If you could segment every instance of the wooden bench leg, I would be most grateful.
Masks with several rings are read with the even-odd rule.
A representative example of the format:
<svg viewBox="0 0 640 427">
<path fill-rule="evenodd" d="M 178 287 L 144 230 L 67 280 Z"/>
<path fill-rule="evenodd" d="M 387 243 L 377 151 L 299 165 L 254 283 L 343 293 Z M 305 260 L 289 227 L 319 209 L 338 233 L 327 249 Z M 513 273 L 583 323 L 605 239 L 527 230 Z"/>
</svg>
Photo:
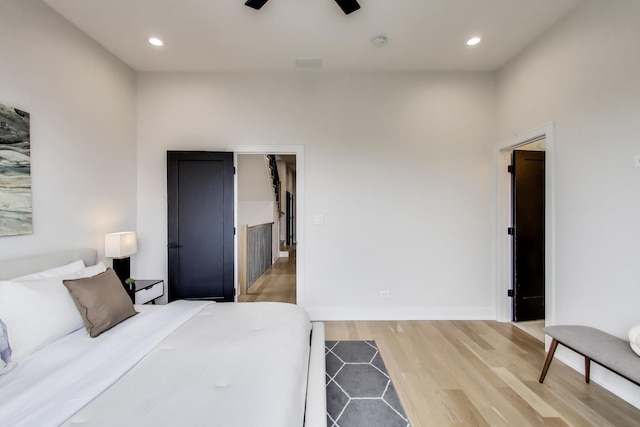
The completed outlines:
<svg viewBox="0 0 640 427">
<path fill-rule="evenodd" d="M 554 338 L 551 343 L 542 371 L 540 376 L 539 383 L 543 383 L 544 380 L 554 355 L 556 349 L 558 344 L 558 341 Z"/>
<path fill-rule="evenodd" d="M 591 360 L 589 357 L 585 356 L 585 381 L 586 383 L 590 383 L 590 364 Z"/>
</svg>

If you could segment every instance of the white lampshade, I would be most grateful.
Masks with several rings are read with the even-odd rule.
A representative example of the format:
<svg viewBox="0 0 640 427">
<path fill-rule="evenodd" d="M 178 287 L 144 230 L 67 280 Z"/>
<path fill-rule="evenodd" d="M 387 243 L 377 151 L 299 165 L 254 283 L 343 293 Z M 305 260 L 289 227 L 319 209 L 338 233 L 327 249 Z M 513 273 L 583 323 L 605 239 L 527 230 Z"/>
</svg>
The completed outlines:
<svg viewBox="0 0 640 427">
<path fill-rule="evenodd" d="M 114 258 L 120 258 L 127 257 L 137 252 L 137 241 L 135 232 L 119 232 L 115 233 L 110 233 L 105 235 L 105 257 Z"/>
</svg>

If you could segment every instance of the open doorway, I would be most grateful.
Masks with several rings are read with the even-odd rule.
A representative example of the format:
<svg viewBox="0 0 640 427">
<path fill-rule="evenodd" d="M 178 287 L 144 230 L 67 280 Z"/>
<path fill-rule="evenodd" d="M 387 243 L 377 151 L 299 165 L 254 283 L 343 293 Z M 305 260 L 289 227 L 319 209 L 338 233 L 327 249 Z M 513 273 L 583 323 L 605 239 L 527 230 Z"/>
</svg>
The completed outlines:
<svg viewBox="0 0 640 427">
<path fill-rule="evenodd" d="M 542 210 L 537 221 L 541 221 L 538 231 L 543 234 L 541 247 L 537 257 L 529 257 L 524 248 L 520 250 L 521 261 L 528 263 L 533 262 L 543 284 L 543 291 L 528 295 L 524 292 L 525 299 L 520 299 L 521 304 L 535 303 L 542 308 L 541 315 L 534 315 L 526 321 L 519 321 L 514 324 L 544 342 L 542 329 L 546 323 L 553 323 L 554 271 L 553 266 L 554 252 L 553 237 L 554 233 L 553 214 L 553 124 L 549 124 L 512 138 L 501 145 L 496 151 L 497 213 L 496 243 L 496 276 L 497 280 L 496 295 L 496 319 L 505 322 L 527 319 L 528 313 L 519 314 L 514 295 L 514 279 L 517 279 L 516 263 L 514 257 L 519 256 L 514 251 L 514 211 L 513 176 L 510 171 L 514 158 L 514 152 L 519 151 L 524 158 L 544 157 L 544 166 L 536 165 L 539 174 L 541 172 L 544 183 L 541 192 Z M 525 152 L 539 152 L 541 155 L 529 155 Z M 530 191 L 525 187 L 525 194 Z"/>
<path fill-rule="evenodd" d="M 544 258 L 544 230 L 545 220 L 544 216 L 545 194 L 545 138 L 540 138 L 512 151 L 512 162 L 509 168 L 511 179 L 511 226 L 508 232 L 512 241 L 511 261 L 512 265 L 512 285 L 511 289 L 512 307 L 512 322 L 544 320 L 545 315 Z"/>
<path fill-rule="evenodd" d="M 237 200 L 238 302 L 266 301 L 294 303 L 298 302 L 297 287 L 297 256 L 295 235 L 297 214 L 295 201 L 297 197 L 296 154 L 243 154 L 237 155 Z"/>
<path fill-rule="evenodd" d="M 541 137 L 521 146 L 511 152 L 512 161 L 509 170 L 511 177 L 511 225 L 509 232 L 512 242 L 511 260 L 512 268 L 511 296 L 512 300 L 512 320 L 516 325 L 534 337 L 544 339 L 543 331 L 545 314 L 545 279 L 544 275 L 545 261 L 544 253 L 545 199 L 545 159 L 546 139 Z"/>
</svg>

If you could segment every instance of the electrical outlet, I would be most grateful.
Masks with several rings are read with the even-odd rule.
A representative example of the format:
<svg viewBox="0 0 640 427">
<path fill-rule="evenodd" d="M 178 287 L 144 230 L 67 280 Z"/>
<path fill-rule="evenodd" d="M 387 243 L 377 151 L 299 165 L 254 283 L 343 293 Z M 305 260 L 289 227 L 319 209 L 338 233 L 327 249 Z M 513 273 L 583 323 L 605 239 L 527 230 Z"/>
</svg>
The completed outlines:
<svg viewBox="0 0 640 427">
<path fill-rule="evenodd" d="M 389 298 L 390 296 L 390 291 L 386 290 L 383 290 L 379 291 L 379 297 L 382 298 Z"/>
</svg>

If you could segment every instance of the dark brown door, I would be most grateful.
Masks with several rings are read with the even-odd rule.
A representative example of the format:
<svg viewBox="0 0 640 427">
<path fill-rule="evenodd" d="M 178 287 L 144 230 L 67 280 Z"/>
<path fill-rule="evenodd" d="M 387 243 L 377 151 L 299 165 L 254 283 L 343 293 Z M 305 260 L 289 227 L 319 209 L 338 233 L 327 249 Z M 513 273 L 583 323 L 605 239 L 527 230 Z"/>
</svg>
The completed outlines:
<svg viewBox="0 0 640 427">
<path fill-rule="evenodd" d="M 513 320 L 518 321 L 544 319 L 545 315 L 545 167 L 545 153 L 538 151 L 525 151 L 517 150 L 513 152 L 512 171 L 512 202 L 513 284 Z"/>
<path fill-rule="evenodd" d="M 167 151 L 168 239 L 169 301 L 180 299 L 208 299 L 220 301 L 234 301 L 234 295 L 234 170 L 232 153 Z"/>
</svg>

